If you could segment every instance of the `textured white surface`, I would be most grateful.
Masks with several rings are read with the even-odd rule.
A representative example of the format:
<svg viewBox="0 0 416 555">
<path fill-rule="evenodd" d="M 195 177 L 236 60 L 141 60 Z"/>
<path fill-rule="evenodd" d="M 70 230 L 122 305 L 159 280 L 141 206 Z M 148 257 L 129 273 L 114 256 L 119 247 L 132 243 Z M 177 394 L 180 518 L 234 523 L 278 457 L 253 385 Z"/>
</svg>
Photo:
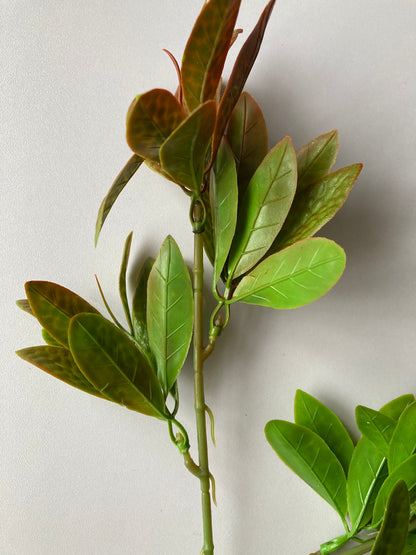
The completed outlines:
<svg viewBox="0 0 416 555">
<path fill-rule="evenodd" d="M 2 51 L 1 162 L 1 267 L 2 323 L 0 377 L 2 463 L 0 552 L 9 555 L 197 555 L 201 546 L 198 482 L 186 472 L 162 424 L 71 389 L 18 359 L 12 351 L 41 341 L 37 323 L 14 307 L 14 300 L 24 295 L 23 283 L 30 278 L 60 282 L 101 307 L 93 276 L 97 272 L 111 304 L 121 317 L 116 291 L 120 258 L 125 237 L 134 228 L 132 259 L 136 264 L 147 254 L 155 254 L 167 233 L 174 235 L 189 262 L 192 255 L 192 238 L 187 221 L 188 202 L 181 191 L 143 168 L 125 189 L 106 222 L 97 250 L 92 247 L 96 212 L 113 179 L 130 155 L 124 140 L 124 117 L 133 95 L 155 87 L 176 88 L 176 75 L 162 48 L 169 48 L 179 59 L 202 1 L 69 0 L 65 2 L 22 0 L 3 3 Z M 323 132 L 337 127 L 341 133 L 338 167 L 360 161 L 364 163 L 363 174 L 341 213 L 321 232 L 341 243 L 347 251 L 347 270 L 337 287 L 322 300 L 299 310 L 280 312 L 243 305 L 234 308 L 230 324 L 206 368 L 206 396 L 216 416 L 217 448 L 211 450 L 211 465 L 217 481 L 218 508 L 213 510 L 217 555 L 306 555 L 318 548 L 319 543 L 342 532 L 337 516 L 274 456 L 263 435 L 264 424 L 271 418 L 292 418 L 293 396 L 298 386 L 316 396 L 337 412 L 354 432 L 353 409 L 360 402 L 375 408 L 399 394 L 415 391 L 416 153 L 416 3 L 412 0 L 314 0 L 278 0 L 258 60 L 246 87 L 263 109 L 269 129 L 270 147 L 288 133 L 297 148 Z M 188 426 L 195 451 L 191 365 L 181 374 L 181 420 Z M 264 0 L 243 1 L 240 20 L 246 36 L 263 8 Z"/>
</svg>

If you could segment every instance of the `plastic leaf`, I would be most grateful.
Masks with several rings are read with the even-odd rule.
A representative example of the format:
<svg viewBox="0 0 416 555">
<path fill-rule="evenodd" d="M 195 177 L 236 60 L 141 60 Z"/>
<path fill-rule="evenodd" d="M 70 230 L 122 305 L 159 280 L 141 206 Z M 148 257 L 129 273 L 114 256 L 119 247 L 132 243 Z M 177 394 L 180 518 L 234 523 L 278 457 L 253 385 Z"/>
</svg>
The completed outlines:
<svg viewBox="0 0 416 555">
<path fill-rule="evenodd" d="M 381 487 L 374 506 L 372 526 L 376 527 L 381 522 L 389 496 L 394 486 L 400 480 L 404 480 L 410 492 L 416 485 L 416 455 L 413 455 L 405 461 L 392 472 L 389 475 Z"/>
<path fill-rule="evenodd" d="M 387 457 L 389 446 L 389 444 L 396 426 L 396 422 L 391 418 L 378 411 L 362 406 L 357 406 L 355 411 L 357 424 L 358 428 L 364 436 L 368 437 L 385 458 Z"/>
<path fill-rule="evenodd" d="M 133 326 L 127 295 L 127 281 L 126 279 L 128 262 L 130 253 L 132 238 L 133 233 L 131 232 L 127 238 L 124 247 L 122 260 L 120 272 L 119 277 L 119 288 L 120 296 L 125 314 L 132 334 L 134 334 Z"/>
<path fill-rule="evenodd" d="M 106 196 L 103 200 L 100 206 L 97 217 L 95 232 L 95 245 L 97 245 L 100 233 L 103 225 L 112 207 L 120 194 L 130 179 L 131 179 L 143 162 L 143 158 L 135 154 L 134 154 L 121 171 L 116 178 Z"/>
<path fill-rule="evenodd" d="M 241 280 L 234 293 L 231 302 L 237 301 L 280 309 L 287 309 L 299 307 L 311 302 L 324 295 L 339 280 L 345 265 L 345 254 L 342 248 L 332 241 L 322 238 L 313 238 L 305 240 L 267 258 Z"/>
<path fill-rule="evenodd" d="M 87 379 L 78 368 L 71 354 L 66 348 L 62 347 L 43 345 L 44 346 L 31 347 L 20 350 L 16 352 L 18 356 L 36 366 L 51 375 L 72 386 L 91 394 L 100 397 L 104 398 Z"/>
<path fill-rule="evenodd" d="M 213 168 L 212 181 L 210 188 L 215 244 L 215 257 L 213 277 L 213 282 L 214 286 L 218 282 L 229 252 L 234 235 L 237 218 L 238 194 L 236 169 L 233 154 L 226 140 L 222 140 Z"/>
<path fill-rule="evenodd" d="M 321 437 L 340 461 L 346 475 L 347 474 L 354 447 L 351 437 L 338 417 L 328 408 L 312 396 L 300 390 L 297 390 L 294 403 L 295 423 L 308 428 Z"/>
<path fill-rule="evenodd" d="M 387 505 L 383 523 L 370 555 L 402 555 L 404 551 L 408 534 L 410 511 L 409 493 L 405 481 L 399 481 L 394 487 L 390 495 Z"/>
<path fill-rule="evenodd" d="M 279 235 L 272 246 L 269 252 L 275 252 L 298 241 L 313 235 L 335 215 L 344 203 L 362 168 L 362 164 L 355 164 L 328 175 L 317 182 L 297 192 L 287 218 Z"/>
<path fill-rule="evenodd" d="M 327 445 L 322 438 L 307 428 L 281 420 L 274 420 L 267 423 L 265 430 L 266 438 L 283 462 L 310 486 L 334 508 L 344 520 L 347 511 L 346 488 L 346 478 L 340 462 Z"/>
<path fill-rule="evenodd" d="M 16 301 L 16 305 L 22 310 L 33 316 L 33 312 L 30 306 L 30 304 L 28 300 L 26 299 L 21 299 Z"/>
<path fill-rule="evenodd" d="M 413 454 L 416 448 L 416 401 L 406 407 L 400 417 L 390 443 L 388 454 L 388 464 L 390 473 L 396 469 L 396 468 Z"/>
<path fill-rule="evenodd" d="M 54 339 L 45 329 L 42 329 L 41 334 L 42 332 L 42 336 L 46 344 L 52 346 L 57 346 L 61 347 L 61 344 Z"/>
<path fill-rule="evenodd" d="M 260 108 L 253 98 L 247 92 L 243 92 L 240 97 L 232 113 L 227 132 L 227 137 L 236 161 L 238 180 L 239 197 L 242 198 L 250 180 L 263 159 L 267 155 L 268 149 L 268 140 L 266 124 Z"/>
<path fill-rule="evenodd" d="M 242 47 L 236 61 L 225 90 L 219 107 L 217 119 L 214 132 L 211 160 L 214 160 L 221 140 L 234 108 L 242 92 L 248 76 L 257 57 L 264 35 L 266 27 L 276 0 L 271 0 L 267 5 L 255 27 Z"/>
<path fill-rule="evenodd" d="M 403 555 L 415 555 L 416 553 L 416 534 L 414 533 L 409 533 L 408 537 L 407 538 L 406 545 L 404 550 Z"/>
<path fill-rule="evenodd" d="M 55 283 L 43 281 L 30 281 L 25 284 L 26 294 L 34 314 L 40 323 L 52 337 L 65 347 L 68 347 L 68 327 L 70 319 L 77 314 L 85 312 L 98 314 L 98 311 L 86 301 L 73 292 Z"/>
<path fill-rule="evenodd" d="M 384 405 L 379 411 L 393 419 L 397 422 L 403 412 L 406 408 L 408 406 L 416 400 L 414 394 L 405 394 L 391 401 Z"/>
<path fill-rule="evenodd" d="M 151 356 L 151 352 L 149 343 L 147 327 L 147 286 L 149 275 L 154 263 L 154 258 L 148 257 L 145 261 L 139 273 L 137 285 L 133 298 L 132 311 L 134 335 L 136 339 L 149 356 Z"/>
<path fill-rule="evenodd" d="M 180 124 L 186 118 L 186 114 L 176 98 L 169 91 L 162 89 L 154 89 L 137 97 L 133 102 L 129 109 L 127 116 L 127 141 L 131 149 L 137 154 L 145 158 L 149 158 L 155 161 L 159 161 L 159 150 L 162 144 Z"/>
<path fill-rule="evenodd" d="M 193 191 L 199 191 L 201 187 L 205 166 L 205 160 L 206 154 L 211 138 L 215 121 L 216 110 L 215 105 L 215 101 L 211 100 L 203 104 L 193 112 L 170 136 L 164 143 L 160 150 L 160 158 L 163 171 L 170 175 L 173 180 Z"/>
<path fill-rule="evenodd" d="M 241 204 L 241 208 L 238 215 L 236 231 L 230 254 L 228 265 L 228 273 L 235 278 L 246 272 L 256 264 L 268 250 L 280 230 L 287 215 L 295 193 L 296 185 L 296 158 L 290 138 L 286 137 L 270 151 L 256 171 L 249 184 Z"/>
<path fill-rule="evenodd" d="M 209 0 L 204 6 L 193 28 L 192 32 L 185 48 L 182 64 L 182 86 L 184 98 L 190 112 L 206 101 L 214 98 L 233 35 L 234 27 L 240 6 L 241 0 Z"/>
<path fill-rule="evenodd" d="M 206 212 L 206 219 L 204 229 L 202 233 L 204 248 L 206 254 L 212 266 L 214 265 L 215 255 L 215 246 L 213 222 L 213 216 L 211 208 L 211 204 L 209 188 L 203 192 L 201 196 L 204 203 L 205 208 Z"/>
<path fill-rule="evenodd" d="M 147 304 L 147 320 L 150 345 L 157 364 L 157 374 L 166 397 L 175 382 L 185 360 L 191 340 L 193 327 L 193 296 L 190 276 L 179 249 L 173 238 L 169 235 L 164 242 L 150 273 L 148 281 Z"/>
<path fill-rule="evenodd" d="M 297 151 L 298 179 L 298 192 L 319 180 L 330 172 L 336 160 L 339 144 L 338 130 L 333 130 L 314 139 Z"/>
<path fill-rule="evenodd" d="M 79 314 L 72 319 L 69 328 L 69 343 L 72 354 L 79 368 L 86 377 L 103 396 L 132 410 L 160 418 L 165 418 L 164 407 L 164 402 L 161 389 L 156 377 L 144 356 L 126 334 L 100 315 L 94 314 Z"/>
</svg>

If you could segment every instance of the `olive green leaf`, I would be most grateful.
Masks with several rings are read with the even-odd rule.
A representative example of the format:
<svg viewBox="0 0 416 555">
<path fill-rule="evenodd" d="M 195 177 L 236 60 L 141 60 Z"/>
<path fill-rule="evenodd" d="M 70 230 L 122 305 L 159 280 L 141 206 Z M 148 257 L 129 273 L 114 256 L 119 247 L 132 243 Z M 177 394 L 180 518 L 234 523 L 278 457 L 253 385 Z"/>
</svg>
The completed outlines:
<svg viewBox="0 0 416 555">
<path fill-rule="evenodd" d="M 357 424 L 358 428 L 364 436 L 366 436 L 371 441 L 384 457 L 387 457 L 389 448 L 389 444 L 396 426 L 396 421 L 380 412 L 363 406 L 357 406 L 355 411 Z"/>
<path fill-rule="evenodd" d="M 267 251 L 280 230 L 287 215 L 295 193 L 296 185 L 296 158 L 290 138 L 286 137 L 270 151 L 256 171 L 248 186 L 239 211 L 236 230 L 230 253 L 228 265 L 228 273 L 235 278 L 246 272 L 256 264 Z"/>
<path fill-rule="evenodd" d="M 100 233 L 103 225 L 112 207 L 120 194 L 130 179 L 131 179 L 143 162 L 143 158 L 135 154 L 134 154 L 127 163 L 118 175 L 112 185 L 109 191 L 103 200 L 100 206 L 97 217 L 95 232 L 95 246 L 97 245 Z"/>
<path fill-rule="evenodd" d="M 212 178 L 212 182 L 210 186 L 211 204 L 211 208 L 213 216 L 213 220 L 215 247 L 215 258 L 213 276 L 213 287 L 218 282 L 229 252 L 234 235 L 237 218 L 238 195 L 237 178 L 237 174 L 233 154 L 225 138 L 221 144 L 213 167 Z"/>
<path fill-rule="evenodd" d="M 383 523 L 370 555 L 402 555 L 404 551 L 408 534 L 410 511 L 410 505 L 409 494 L 405 481 L 399 481 L 393 488 L 387 503 L 386 511 L 384 517 Z"/>
<path fill-rule="evenodd" d="M 330 172 L 336 160 L 339 144 L 338 130 L 333 130 L 314 139 L 301 148 L 297 152 L 298 178 L 298 183 L 297 190 L 300 191 L 319 180 Z"/>
<path fill-rule="evenodd" d="M 253 65 L 257 57 L 264 35 L 266 27 L 274 6 L 276 0 L 271 0 L 266 6 L 260 17 L 255 27 L 240 50 L 220 103 L 217 119 L 214 132 L 211 161 L 215 159 L 216 154 L 223 135 L 229 121 L 234 108 L 237 103 Z"/>
<path fill-rule="evenodd" d="M 247 92 L 243 92 L 240 97 L 232 113 L 231 117 L 226 135 L 236 160 L 236 164 L 238 179 L 239 198 L 242 198 L 249 183 L 257 168 L 267 154 L 268 150 L 268 139 L 266 123 L 260 108 L 253 98 Z"/>
<path fill-rule="evenodd" d="M 127 294 L 127 269 L 131 246 L 133 232 L 131 232 L 127 238 L 124 247 L 122 260 L 120 272 L 119 277 L 119 292 L 123 307 L 132 335 L 134 334 L 133 324 L 128 301 Z"/>
<path fill-rule="evenodd" d="M 274 420 L 267 423 L 265 430 L 266 438 L 283 462 L 310 486 L 334 508 L 344 520 L 347 509 L 346 486 L 346 478 L 341 464 L 322 438 L 307 428 L 281 420 Z"/>
<path fill-rule="evenodd" d="M 300 307 L 317 299 L 326 293 L 339 280 L 345 265 L 345 254 L 342 248 L 332 241 L 322 238 L 311 238 L 300 242 L 267 258 L 242 279 L 236 289 L 230 302 L 240 301 L 245 303 L 281 309 L 286 309 Z"/>
<path fill-rule="evenodd" d="M 69 343 L 71 351 L 77 365 L 85 376 L 103 396 L 132 410 L 155 417 L 166 418 L 162 391 L 155 375 L 142 353 L 124 332 L 100 315 L 83 313 L 72 317 L 69 328 Z"/>
<path fill-rule="evenodd" d="M 189 347 L 192 335 L 193 323 L 193 296 L 190 276 L 178 246 L 172 237 L 168 236 L 162 246 L 148 278 L 147 305 L 147 323 L 150 346 L 157 364 L 157 374 L 166 397 L 174 384 L 185 360 Z"/>
<path fill-rule="evenodd" d="M 142 266 L 139 273 L 137 284 L 133 298 L 132 309 L 134 336 L 145 352 L 150 356 L 151 356 L 147 327 L 147 286 L 149 275 L 154 263 L 154 258 L 148 257 Z"/>
<path fill-rule="evenodd" d="M 16 301 L 16 305 L 22 310 L 28 313 L 29 314 L 33 315 L 33 312 L 30 306 L 30 304 L 28 300 L 26 299 L 21 299 Z"/>
<path fill-rule="evenodd" d="M 52 346 L 57 346 L 62 347 L 62 345 L 57 341 L 44 329 L 42 329 L 41 332 L 43 338 L 46 344 Z"/>
<path fill-rule="evenodd" d="M 155 161 L 159 161 L 159 149 L 163 143 L 186 117 L 186 114 L 176 98 L 169 91 L 162 89 L 154 89 L 136 97 L 129 109 L 127 116 L 127 142 L 133 151 L 144 158 L 149 158 Z"/>
<path fill-rule="evenodd" d="M 405 549 L 403 553 L 403 555 L 415 555 L 416 553 L 416 534 L 414 533 L 409 533 L 408 537 L 407 538 Z"/>
<path fill-rule="evenodd" d="M 36 366 L 51 375 L 70 385 L 93 395 L 104 398 L 86 378 L 77 366 L 70 351 L 63 347 L 44 345 L 43 346 L 29 347 L 15 352 L 18 356 Z"/>
<path fill-rule="evenodd" d="M 97 313 L 99 312 L 86 301 L 73 292 L 55 283 L 43 281 L 30 281 L 25 284 L 27 297 L 34 314 L 42 326 L 52 337 L 65 347 L 68 347 L 68 327 L 70 319 L 75 315 L 81 313 Z"/>
<path fill-rule="evenodd" d="M 274 242 L 269 252 L 275 252 L 298 241 L 313 235 L 335 215 L 344 203 L 362 168 L 362 164 L 354 164 L 326 176 L 317 182 L 297 192 L 287 218 L 278 236 Z"/>
<path fill-rule="evenodd" d="M 376 499 L 373 512 L 372 526 L 377 527 L 380 523 L 383 517 L 387 502 L 393 488 L 399 480 L 404 480 L 410 492 L 416 485 L 416 455 L 413 455 L 406 460 L 391 472 L 381 487 Z"/>
<path fill-rule="evenodd" d="M 181 69 L 182 87 L 184 98 L 190 112 L 206 101 L 214 98 L 233 35 L 234 27 L 240 6 L 241 0 L 209 0 L 204 6 L 194 26 L 185 48 Z"/>
<path fill-rule="evenodd" d="M 295 423 L 308 428 L 321 437 L 339 460 L 343 468 L 346 476 L 354 448 L 351 437 L 338 417 L 328 408 L 312 396 L 301 390 L 297 390 L 295 397 L 294 409 L 295 419 Z"/>
<path fill-rule="evenodd" d="M 205 103 L 198 107 L 170 136 L 162 145 L 160 151 L 160 157 L 162 169 L 173 178 L 173 180 L 193 191 L 199 191 L 201 187 L 205 166 L 206 153 L 210 142 L 215 121 L 216 109 L 214 100 Z"/>
<path fill-rule="evenodd" d="M 212 266 L 214 265 L 215 253 L 215 246 L 213 222 L 213 216 L 211 207 L 210 192 L 210 186 L 202 192 L 201 197 L 204 204 L 206 213 L 206 217 L 204 229 L 202 233 L 204 248 L 206 254 Z"/>
<path fill-rule="evenodd" d="M 398 421 L 397 426 L 393 433 L 389 447 L 388 456 L 388 464 L 390 473 L 394 470 L 414 453 L 416 448 L 416 402 L 411 403 L 413 404 L 408 405 L 401 415 Z"/>
</svg>

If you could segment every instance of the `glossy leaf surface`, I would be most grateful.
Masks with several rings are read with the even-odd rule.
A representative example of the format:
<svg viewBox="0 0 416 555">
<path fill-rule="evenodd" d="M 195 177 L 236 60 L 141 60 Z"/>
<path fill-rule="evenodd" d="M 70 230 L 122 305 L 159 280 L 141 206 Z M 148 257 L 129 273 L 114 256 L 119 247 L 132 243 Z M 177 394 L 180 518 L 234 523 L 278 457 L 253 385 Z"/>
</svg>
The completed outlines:
<svg viewBox="0 0 416 555">
<path fill-rule="evenodd" d="M 100 315 L 94 314 L 79 314 L 72 319 L 69 328 L 69 343 L 72 354 L 79 368 L 86 377 L 103 396 L 130 409 L 152 416 L 164 418 L 164 403 L 161 389 L 156 377 L 144 356 L 126 334 Z"/>
<path fill-rule="evenodd" d="M 34 314 L 40 323 L 46 330 L 49 334 L 61 344 L 68 347 L 68 327 L 70 319 L 75 315 L 81 313 L 98 313 L 98 311 L 82 298 L 73 292 L 55 283 L 43 281 L 30 281 L 25 284 L 26 294 Z"/>
<path fill-rule="evenodd" d="M 57 341 L 44 329 L 42 329 L 41 334 L 42 332 L 42 337 L 47 345 L 53 346 L 57 346 L 61 347 L 62 345 Z"/>
<path fill-rule="evenodd" d="M 389 446 L 389 444 L 396 426 L 396 422 L 391 418 L 378 411 L 362 406 L 357 406 L 355 411 L 357 424 L 358 428 L 364 436 L 365 436 L 371 441 L 384 457 L 387 457 Z"/>
<path fill-rule="evenodd" d="M 190 112 L 206 101 L 214 98 L 233 34 L 234 28 L 240 5 L 241 0 L 211 0 L 206 2 L 193 28 L 192 32 L 185 48 L 182 64 L 182 88 L 185 101 Z"/>
<path fill-rule="evenodd" d="M 253 98 L 247 92 L 243 92 L 240 97 L 232 113 L 226 135 L 234 155 L 236 162 L 238 181 L 239 197 L 242 198 L 250 181 L 256 170 L 268 152 L 268 139 L 266 123 L 260 108 Z"/>
<path fill-rule="evenodd" d="M 276 0 L 271 0 L 267 5 L 260 17 L 258 22 L 241 49 L 236 61 L 220 103 L 217 119 L 214 132 L 212 152 L 212 161 L 214 159 L 223 135 L 235 106 L 242 92 L 248 76 L 257 57 L 264 35 L 266 27 L 274 6 Z"/>
<path fill-rule="evenodd" d="M 154 258 L 148 257 L 142 266 L 139 273 L 136 289 L 133 297 L 132 312 L 134 335 L 136 339 L 150 357 L 151 352 L 148 335 L 147 324 L 147 286 L 149 275 L 154 263 Z"/>
<path fill-rule="evenodd" d="M 119 277 L 119 290 L 120 296 L 125 314 L 130 328 L 131 333 L 134 334 L 132 319 L 129 306 L 127 294 L 127 269 L 131 247 L 132 237 L 133 233 L 131 232 L 127 238 L 124 246 L 121 267 Z"/>
<path fill-rule="evenodd" d="M 149 342 L 157 364 L 157 374 L 166 396 L 174 384 L 185 360 L 191 340 L 193 327 L 193 298 L 191 280 L 178 246 L 172 237 L 168 236 L 164 242 L 150 273 L 148 281 L 147 316 Z"/>
<path fill-rule="evenodd" d="M 275 252 L 303 239 L 313 235 L 335 215 L 344 203 L 362 168 L 362 164 L 355 164 L 328 175 L 317 182 L 297 192 L 289 213 L 280 233 L 270 251 Z"/>
<path fill-rule="evenodd" d="M 267 258 L 246 276 L 241 281 L 237 287 L 232 298 L 232 302 L 237 301 L 280 309 L 287 309 L 302 306 L 315 300 L 322 296 L 337 282 L 343 271 L 345 264 L 345 253 L 335 242 L 322 238 L 311 238 L 296 244 Z"/>
<path fill-rule="evenodd" d="M 235 278 L 246 272 L 256 264 L 268 250 L 280 230 L 287 215 L 295 193 L 296 185 L 296 158 L 290 138 L 286 137 L 271 150 L 256 171 L 248 186 L 239 211 L 235 236 L 231 250 L 228 265 L 229 274 Z"/>
<path fill-rule="evenodd" d="M 338 151 L 339 143 L 338 131 L 333 130 L 314 139 L 297 151 L 298 179 L 298 191 L 302 191 L 305 188 L 321 179 L 329 173 L 335 163 Z"/>
<path fill-rule="evenodd" d="M 406 484 L 409 491 L 416 487 L 416 455 L 413 455 L 405 461 L 392 472 L 389 475 L 381 487 L 374 506 L 372 525 L 376 527 L 382 520 L 388 499 L 395 485 L 399 480 L 403 480 Z"/>
<path fill-rule="evenodd" d="M 267 423 L 265 430 L 267 440 L 285 464 L 307 483 L 337 511 L 341 517 L 345 517 L 347 509 L 346 490 L 346 478 L 340 462 L 332 452 L 322 438 L 307 428 L 281 420 L 274 420 Z"/>
<path fill-rule="evenodd" d="M 238 197 L 237 178 L 237 174 L 233 154 L 228 144 L 225 140 L 221 143 L 213 169 L 210 190 L 215 243 L 215 257 L 213 277 L 214 286 L 218 282 L 229 252 L 234 235 L 237 218 Z"/>
<path fill-rule="evenodd" d="M 300 390 L 297 390 L 294 403 L 295 423 L 308 428 L 321 437 L 340 461 L 346 475 L 354 448 L 352 440 L 346 429 L 338 417 L 328 408 L 312 396 Z"/>
<path fill-rule="evenodd" d="M 384 518 L 383 523 L 370 555 L 402 555 L 405 547 L 408 534 L 410 511 L 410 507 L 409 494 L 405 482 L 399 481 L 394 487 L 388 501 Z"/>
<path fill-rule="evenodd" d="M 406 407 L 399 419 L 391 440 L 388 453 L 388 459 L 389 471 L 391 472 L 407 459 L 415 452 L 416 446 L 416 401 Z"/>
<path fill-rule="evenodd" d="M 103 199 L 98 212 L 95 231 L 95 245 L 97 245 L 100 233 L 103 225 L 112 207 L 120 194 L 130 179 L 131 179 L 143 162 L 143 158 L 135 154 L 130 159 L 125 166 L 117 176 L 105 198 Z"/>
<path fill-rule="evenodd" d="M 163 145 L 160 150 L 160 157 L 162 169 L 176 181 L 189 189 L 193 191 L 197 191 L 201 188 L 205 165 L 206 154 L 211 140 L 216 114 L 215 101 L 208 101 L 195 110 L 170 136 Z"/>
<path fill-rule="evenodd" d="M 186 117 L 185 113 L 178 101 L 170 92 L 163 89 L 154 89 L 137 97 L 133 102 L 129 109 L 127 116 L 127 142 L 133 151 L 144 158 L 149 158 L 155 161 L 159 161 L 159 149 L 164 142 Z"/>
<path fill-rule="evenodd" d="M 66 348 L 62 347 L 44 345 L 42 346 L 30 347 L 15 352 L 18 356 L 36 366 L 49 374 L 70 385 L 91 394 L 100 397 L 104 397 L 96 389 L 86 378 L 78 368 L 70 352 Z"/>
<path fill-rule="evenodd" d="M 26 312 L 31 315 L 33 315 L 33 312 L 30 306 L 30 304 L 28 300 L 26 299 L 21 299 L 16 301 L 16 305 L 22 310 Z"/>
</svg>

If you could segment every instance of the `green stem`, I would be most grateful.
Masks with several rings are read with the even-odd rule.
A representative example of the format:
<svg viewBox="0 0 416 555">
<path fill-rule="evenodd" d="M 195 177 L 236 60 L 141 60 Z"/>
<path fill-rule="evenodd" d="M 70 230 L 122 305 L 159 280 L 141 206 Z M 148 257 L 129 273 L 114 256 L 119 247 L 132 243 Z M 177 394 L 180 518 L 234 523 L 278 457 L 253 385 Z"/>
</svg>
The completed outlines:
<svg viewBox="0 0 416 555">
<path fill-rule="evenodd" d="M 198 447 L 200 478 L 204 542 L 201 555 L 213 555 L 214 551 L 212 528 L 210 482 L 210 475 L 208 459 L 206 420 L 206 407 L 204 391 L 203 370 L 203 361 L 204 357 L 203 348 L 203 236 L 194 226 L 194 254 L 193 277 L 194 307 L 194 334 L 193 338 L 194 356 L 194 392 Z M 194 221 L 198 219 L 196 214 Z"/>
</svg>

